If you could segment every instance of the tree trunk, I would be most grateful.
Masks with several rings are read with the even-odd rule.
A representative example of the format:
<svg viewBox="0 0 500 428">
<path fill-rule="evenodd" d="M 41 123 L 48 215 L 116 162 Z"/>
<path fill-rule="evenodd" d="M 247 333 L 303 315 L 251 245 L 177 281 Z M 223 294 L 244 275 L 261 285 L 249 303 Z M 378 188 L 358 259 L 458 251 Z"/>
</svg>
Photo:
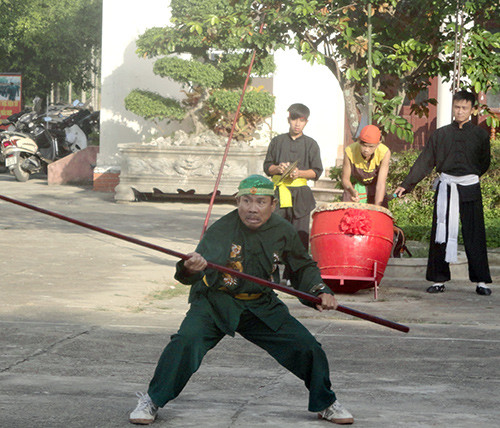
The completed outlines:
<svg viewBox="0 0 500 428">
<path fill-rule="evenodd" d="M 352 138 L 354 138 L 359 126 L 360 120 L 360 113 L 356 101 L 354 84 L 351 84 L 350 81 L 345 81 L 343 87 L 343 91 L 345 107 L 345 112 L 349 126 L 349 130 Z"/>
<path fill-rule="evenodd" d="M 354 137 L 359 126 L 360 118 L 361 115 L 357 105 L 355 94 L 355 84 L 349 80 L 344 78 L 340 71 L 341 69 L 335 58 L 330 55 L 325 55 L 325 64 L 337 79 L 342 90 L 344 99 L 346 121 L 349 125 L 349 131 L 352 139 Z"/>
<path fill-rule="evenodd" d="M 209 92 L 205 89 L 202 94 L 196 106 L 188 111 L 188 114 L 192 121 L 195 129 L 195 135 L 198 135 L 208 128 L 201 122 L 198 116 L 198 113 L 201 109 L 209 96 Z"/>
</svg>

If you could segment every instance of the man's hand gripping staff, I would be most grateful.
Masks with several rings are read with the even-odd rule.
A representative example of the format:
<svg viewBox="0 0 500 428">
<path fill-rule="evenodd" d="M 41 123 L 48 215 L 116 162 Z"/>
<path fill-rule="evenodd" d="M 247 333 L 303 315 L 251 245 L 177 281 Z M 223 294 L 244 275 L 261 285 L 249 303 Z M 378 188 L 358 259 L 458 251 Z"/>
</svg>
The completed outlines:
<svg viewBox="0 0 500 428">
<path fill-rule="evenodd" d="M 186 254 L 189 258 L 185 260 L 184 264 L 184 268 L 190 275 L 198 273 L 205 270 L 208 266 L 208 262 L 198 253 L 194 252 Z M 338 304 L 335 298 L 332 294 L 326 293 L 320 293 L 318 297 L 320 301 L 316 305 L 316 309 L 321 312 L 321 311 L 326 310 L 337 309 Z"/>
</svg>

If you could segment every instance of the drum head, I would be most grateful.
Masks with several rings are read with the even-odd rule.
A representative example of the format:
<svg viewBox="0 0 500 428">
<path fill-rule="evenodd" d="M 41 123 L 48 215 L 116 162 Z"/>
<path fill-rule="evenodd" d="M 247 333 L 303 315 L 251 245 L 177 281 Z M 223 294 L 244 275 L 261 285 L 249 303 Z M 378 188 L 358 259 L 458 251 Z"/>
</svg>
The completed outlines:
<svg viewBox="0 0 500 428">
<path fill-rule="evenodd" d="M 312 214 L 325 211 L 334 211 L 339 210 L 354 209 L 375 211 L 383 213 L 387 215 L 391 218 L 393 218 L 391 211 L 383 207 L 376 205 L 363 203 L 351 202 L 334 202 L 332 203 L 327 203 L 319 204 L 313 212 Z"/>
</svg>

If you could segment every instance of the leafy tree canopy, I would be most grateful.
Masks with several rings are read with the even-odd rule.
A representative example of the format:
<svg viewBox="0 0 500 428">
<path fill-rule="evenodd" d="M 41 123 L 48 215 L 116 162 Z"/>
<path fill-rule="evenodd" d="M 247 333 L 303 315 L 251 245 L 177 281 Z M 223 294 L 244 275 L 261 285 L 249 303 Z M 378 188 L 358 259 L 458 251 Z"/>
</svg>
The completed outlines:
<svg viewBox="0 0 500 428">
<path fill-rule="evenodd" d="M 343 91 L 351 132 L 353 136 L 358 128 L 361 112 L 366 110 L 368 77 L 367 57 L 368 47 L 367 27 L 369 2 L 372 13 L 373 66 L 371 70 L 374 87 L 374 118 L 386 132 L 396 133 L 399 137 L 412 141 L 411 125 L 397 115 L 405 97 L 414 100 L 430 83 L 430 78 L 440 75 L 449 80 L 453 69 L 453 58 L 457 28 L 455 24 L 457 5 L 461 4 L 464 20 L 464 33 L 461 58 L 462 68 L 461 86 L 470 88 L 476 91 L 498 91 L 500 33 L 498 29 L 499 3 L 488 0 L 340 0 L 291 0 L 286 2 L 273 0 L 180 0 L 172 4 L 173 27 L 151 29 L 142 37 L 138 45 L 140 54 L 150 57 L 173 52 L 189 52 L 195 55 L 204 55 L 215 50 L 247 52 L 257 49 L 257 59 L 263 59 L 278 48 L 295 48 L 308 62 L 324 64 L 336 77 Z M 436 103 L 434 99 L 423 99 L 413 106 L 414 114 L 427 114 L 429 103 Z M 259 35 L 259 26 L 265 22 L 264 30 Z"/>
<path fill-rule="evenodd" d="M 25 97 L 46 96 L 53 84 L 72 82 L 77 88 L 84 89 L 90 87 L 90 72 L 95 66 L 94 60 L 100 48 L 102 27 L 102 0 L 0 0 L 0 71 L 5 72 L 21 72 L 23 76 L 23 90 Z"/>
<path fill-rule="evenodd" d="M 219 86 L 223 80 L 223 73 L 211 64 L 206 64 L 196 61 L 186 60 L 175 57 L 164 57 L 157 60 L 154 65 L 153 72 L 162 77 L 170 77 L 174 80 L 183 84 L 196 85 L 205 88 L 216 86 Z"/>
</svg>

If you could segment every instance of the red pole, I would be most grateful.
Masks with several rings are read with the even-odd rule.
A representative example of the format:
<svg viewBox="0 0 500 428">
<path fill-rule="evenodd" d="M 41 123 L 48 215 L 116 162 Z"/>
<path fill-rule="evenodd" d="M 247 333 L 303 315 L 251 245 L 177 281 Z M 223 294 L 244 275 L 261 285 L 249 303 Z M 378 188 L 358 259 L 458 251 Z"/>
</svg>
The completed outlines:
<svg viewBox="0 0 500 428">
<path fill-rule="evenodd" d="M 241 96 L 237 108 L 230 133 L 228 139 L 221 163 L 217 179 L 211 197 L 207 213 L 200 238 L 201 239 L 206 231 L 214 202 L 221 178 L 233 135 L 239 115 L 245 92 L 247 87 L 251 72 L 254 62 L 256 54 L 256 50 L 254 49 L 244 85 L 243 87 Z M 264 26 L 265 14 L 262 19 L 262 22 L 259 30 L 259 34 L 262 34 L 263 26 Z"/>
<path fill-rule="evenodd" d="M 1 195 L 0 199 L 27 208 L 77 225 L 101 233 L 151 249 L 185 260 L 189 258 L 188 255 L 121 234 L 96 226 L 38 207 Z M 287 293 L 316 304 L 321 304 L 320 298 L 289 287 L 278 284 L 234 270 L 214 263 L 208 262 L 207 267 L 244 279 L 252 281 L 261 285 Z M 394 329 L 407 333 L 409 331 L 409 327 L 381 318 L 340 305 L 338 305 L 337 310 L 344 313 L 360 318 Z"/>
</svg>

